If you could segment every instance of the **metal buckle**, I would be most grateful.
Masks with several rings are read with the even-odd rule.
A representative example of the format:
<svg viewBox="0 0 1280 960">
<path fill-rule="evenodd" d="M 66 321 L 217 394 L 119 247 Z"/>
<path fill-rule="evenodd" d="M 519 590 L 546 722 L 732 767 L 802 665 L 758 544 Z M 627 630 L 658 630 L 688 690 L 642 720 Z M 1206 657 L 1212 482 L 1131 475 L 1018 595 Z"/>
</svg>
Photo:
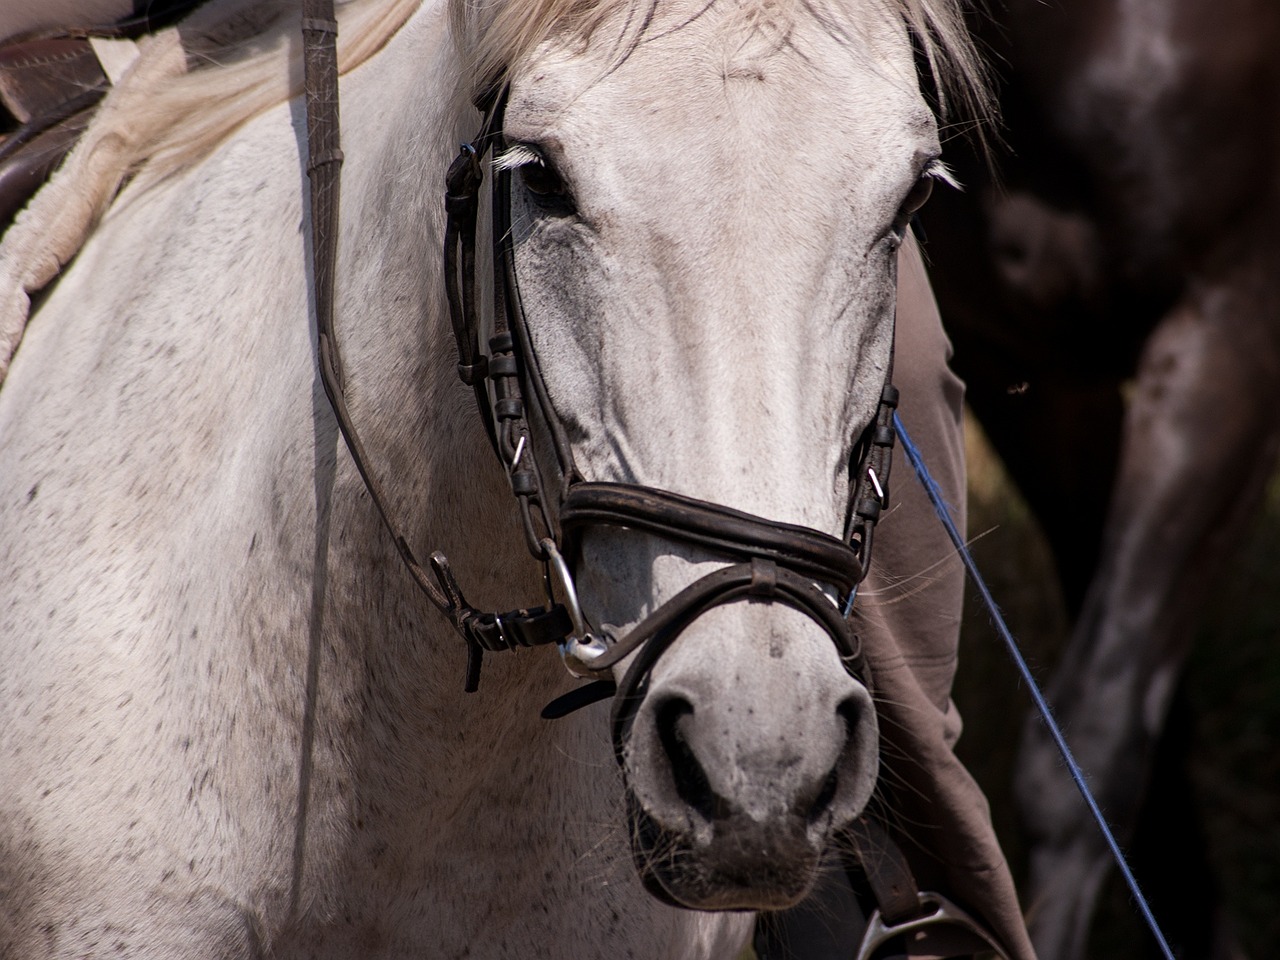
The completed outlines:
<svg viewBox="0 0 1280 960">
<path fill-rule="evenodd" d="M 986 928 L 965 911 L 937 893 L 919 892 L 920 915 L 897 924 L 885 923 L 878 908 L 873 912 L 854 960 L 874 960 L 877 951 L 892 939 L 901 938 L 901 946 L 911 960 L 943 960 L 947 958 L 968 956 L 977 951 L 993 951 L 1000 960 L 1010 960 L 1008 955 Z"/>
<path fill-rule="evenodd" d="M 606 652 L 608 648 L 604 641 L 592 634 L 581 608 L 571 573 L 566 562 L 551 538 L 544 538 L 539 542 L 545 552 L 548 584 L 551 589 L 551 603 L 560 602 L 568 613 L 573 629 L 572 635 L 557 644 L 569 674 L 581 679 L 609 677 L 609 671 L 595 670 L 590 666 L 591 662 Z"/>
</svg>

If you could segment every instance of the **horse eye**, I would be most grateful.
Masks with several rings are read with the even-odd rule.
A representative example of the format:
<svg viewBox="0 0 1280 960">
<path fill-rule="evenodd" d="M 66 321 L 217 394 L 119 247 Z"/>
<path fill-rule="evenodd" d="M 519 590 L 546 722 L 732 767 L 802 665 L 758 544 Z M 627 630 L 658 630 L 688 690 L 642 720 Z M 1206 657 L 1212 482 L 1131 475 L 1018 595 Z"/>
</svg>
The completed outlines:
<svg viewBox="0 0 1280 960">
<path fill-rule="evenodd" d="M 931 196 L 934 180 L 932 176 L 926 175 L 919 178 L 910 190 L 901 207 L 901 213 L 908 220 L 922 208 Z"/>
<path fill-rule="evenodd" d="M 526 163 L 518 168 L 519 174 L 525 188 L 536 197 L 544 199 L 560 199 L 568 197 L 568 190 L 562 176 L 544 159 L 537 162 Z"/>
<path fill-rule="evenodd" d="M 900 240 L 904 237 L 907 229 L 912 220 L 929 199 L 933 189 L 933 177 L 925 175 L 919 178 L 912 187 L 903 201 L 895 218 L 892 232 L 895 237 Z"/>
</svg>

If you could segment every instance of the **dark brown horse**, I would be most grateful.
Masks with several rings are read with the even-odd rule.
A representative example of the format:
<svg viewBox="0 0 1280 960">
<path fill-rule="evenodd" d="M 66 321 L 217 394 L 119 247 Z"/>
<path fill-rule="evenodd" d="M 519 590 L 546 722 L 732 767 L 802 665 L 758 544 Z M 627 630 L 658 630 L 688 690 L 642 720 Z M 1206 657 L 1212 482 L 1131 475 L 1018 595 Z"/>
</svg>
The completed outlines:
<svg viewBox="0 0 1280 960">
<path fill-rule="evenodd" d="M 948 151 L 967 192 L 936 197 L 925 218 L 934 281 L 973 407 L 1047 531 L 1076 623 L 1074 635 L 1048 693 L 1106 812 L 1125 835 L 1133 836 L 1153 757 L 1206 595 L 1247 519 L 1256 511 L 1280 438 L 1280 164 L 1276 159 L 1280 127 L 1280 6 L 1271 0 L 1006 0 L 991 23 L 978 24 L 1001 82 L 1008 147 L 996 186 L 981 163 Z M 1074 960 L 1084 955 L 1090 921 L 1110 861 L 1040 725 L 1026 727 L 1016 790 L 1031 845 L 1028 897 L 1033 935 L 1043 960 Z M 1225 938 L 1208 929 L 1213 903 L 1166 909 L 1187 957 L 1230 956 Z M 1184 852 L 1185 876 L 1163 875 L 1172 888 L 1203 889 L 1194 857 Z M 1152 806 L 1178 799 L 1156 794 Z"/>
</svg>

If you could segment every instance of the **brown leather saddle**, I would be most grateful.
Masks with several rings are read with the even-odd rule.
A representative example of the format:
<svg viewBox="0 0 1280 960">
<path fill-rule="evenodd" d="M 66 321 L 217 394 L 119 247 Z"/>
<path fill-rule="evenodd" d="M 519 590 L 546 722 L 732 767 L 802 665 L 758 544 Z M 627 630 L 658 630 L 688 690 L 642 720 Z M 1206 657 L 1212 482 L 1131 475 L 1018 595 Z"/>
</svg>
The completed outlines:
<svg viewBox="0 0 1280 960">
<path fill-rule="evenodd" d="M 147 5 L 147 13 L 107 26 L 65 28 L 53 34 L 13 37 L 0 45 L 0 235 L 8 228 L 18 211 L 47 180 L 82 135 L 111 82 L 94 48 L 93 39 L 134 39 L 173 24 L 199 6 L 205 0 L 170 0 Z"/>
</svg>

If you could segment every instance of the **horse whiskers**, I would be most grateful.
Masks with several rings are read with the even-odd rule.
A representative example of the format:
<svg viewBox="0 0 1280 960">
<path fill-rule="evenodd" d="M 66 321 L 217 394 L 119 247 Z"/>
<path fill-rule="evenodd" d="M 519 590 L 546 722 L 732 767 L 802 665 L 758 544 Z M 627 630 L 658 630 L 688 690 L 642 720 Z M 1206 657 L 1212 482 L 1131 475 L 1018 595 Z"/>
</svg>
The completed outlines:
<svg viewBox="0 0 1280 960">
<path fill-rule="evenodd" d="M 881 755 L 882 757 L 882 771 L 881 776 L 883 777 L 890 761 L 896 764 L 912 764 L 919 763 L 908 753 L 904 752 L 899 748 L 890 743 L 882 747 Z"/>
<path fill-rule="evenodd" d="M 875 598 L 886 604 L 896 603 L 913 596 L 914 591 L 890 597 L 885 596 L 896 588 L 921 578 L 942 567 L 953 566 L 961 562 L 955 552 L 948 552 L 935 561 L 920 569 L 916 573 L 899 577 L 885 577 L 886 582 L 876 587 L 867 587 L 861 593 L 862 597 Z M 992 527 L 967 539 L 966 545 L 971 546 L 979 540 L 996 531 L 997 527 Z M 929 584 L 937 581 L 930 579 Z"/>
<path fill-rule="evenodd" d="M 930 709 L 908 702 L 873 694 L 873 702 L 880 706 L 920 714 L 927 714 Z M 878 711 L 878 716 L 881 724 L 895 727 L 899 729 L 905 729 L 905 725 L 901 721 L 894 718 L 891 712 L 882 713 Z"/>
<path fill-rule="evenodd" d="M 907 793 L 913 795 L 918 799 L 927 803 L 930 798 L 920 788 L 904 778 L 901 774 L 894 772 L 882 773 L 882 779 L 885 789 L 892 791 L 896 794 Z"/>
<path fill-rule="evenodd" d="M 555 749 L 557 754 L 577 767 L 602 771 L 615 772 L 615 766 L 612 761 L 587 758 L 570 752 L 561 745 L 557 745 Z"/>
</svg>

